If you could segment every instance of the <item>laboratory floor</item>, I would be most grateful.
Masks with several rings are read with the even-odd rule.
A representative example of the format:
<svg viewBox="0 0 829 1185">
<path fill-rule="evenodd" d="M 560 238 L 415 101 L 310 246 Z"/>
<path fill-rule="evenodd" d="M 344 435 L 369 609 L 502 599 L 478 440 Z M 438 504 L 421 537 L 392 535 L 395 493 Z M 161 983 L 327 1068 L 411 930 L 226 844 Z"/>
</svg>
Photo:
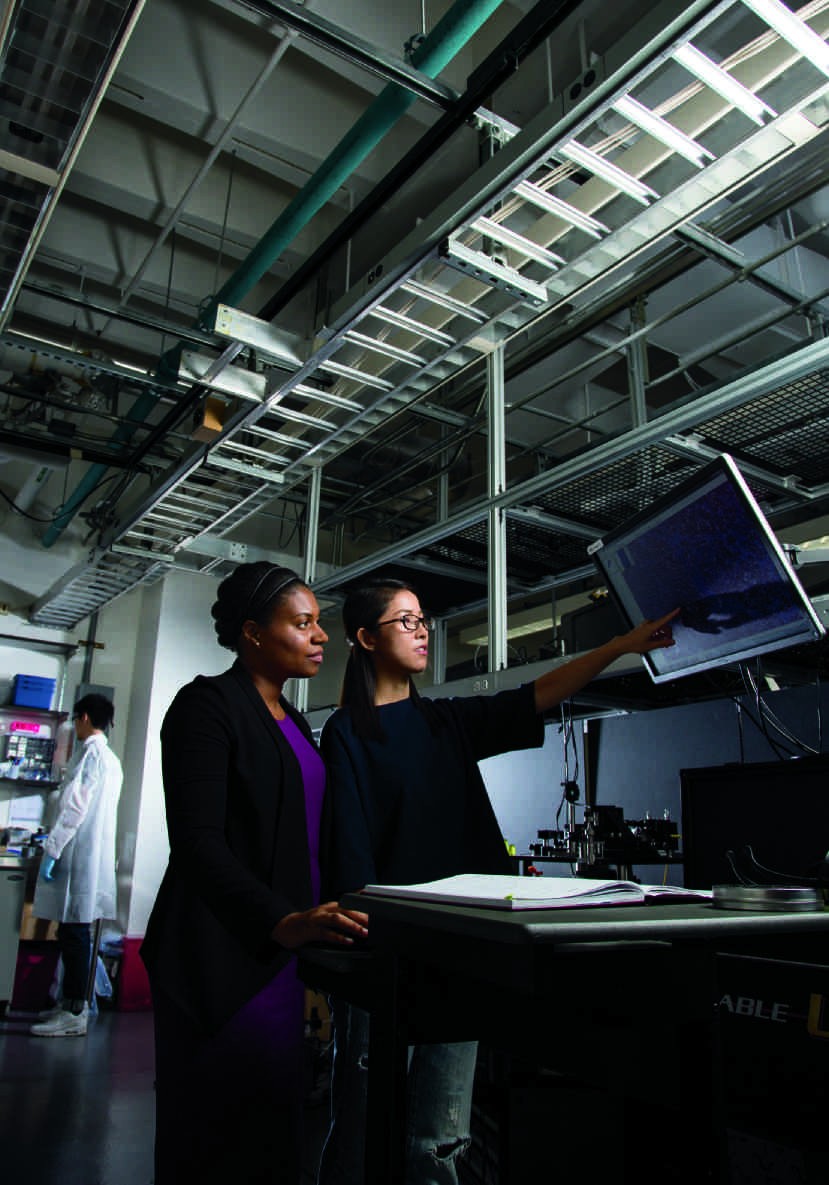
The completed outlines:
<svg viewBox="0 0 829 1185">
<path fill-rule="evenodd" d="M 3 1180 L 34 1185 L 151 1185 L 153 1178 L 153 1038 L 151 1013 L 100 1012 L 91 1022 L 86 1038 L 42 1039 L 28 1035 L 28 1020 L 11 1015 L 0 1023 L 0 1175 Z M 306 1107 L 306 1145 L 303 1185 L 313 1183 L 317 1159 L 327 1124 L 327 1090 L 321 1081 Z"/>
</svg>

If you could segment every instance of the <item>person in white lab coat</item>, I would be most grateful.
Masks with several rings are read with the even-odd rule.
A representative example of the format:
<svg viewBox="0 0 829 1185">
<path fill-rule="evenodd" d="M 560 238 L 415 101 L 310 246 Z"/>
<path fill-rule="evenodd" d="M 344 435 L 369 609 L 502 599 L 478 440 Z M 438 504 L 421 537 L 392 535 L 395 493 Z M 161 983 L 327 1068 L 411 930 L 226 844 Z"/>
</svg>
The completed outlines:
<svg viewBox="0 0 829 1185">
<path fill-rule="evenodd" d="M 114 718 L 113 704 L 103 695 L 90 694 L 78 700 L 73 709 L 73 721 L 77 743 L 59 790 L 54 822 L 45 841 L 33 906 L 33 915 L 58 922 L 58 940 L 63 966 L 62 1000 L 29 1031 L 39 1037 L 85 1036 L 88 1015 L 87 990 L 91 951 L 91 923 L 100 918 L 116 917 L 116 829 L 117 809 L 123 778 L 121 763 L 109 747 L 105 732 Z"/>
</svg>

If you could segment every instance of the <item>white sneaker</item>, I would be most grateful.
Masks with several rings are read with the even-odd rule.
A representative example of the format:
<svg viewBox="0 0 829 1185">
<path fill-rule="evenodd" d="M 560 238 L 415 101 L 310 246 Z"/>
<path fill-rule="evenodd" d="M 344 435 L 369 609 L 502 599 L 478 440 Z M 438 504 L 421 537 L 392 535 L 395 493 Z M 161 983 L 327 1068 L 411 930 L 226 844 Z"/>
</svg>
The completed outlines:
<svg viewBox="0 0 829 1185">
<path fill-rule="evenodd" d="M 44 1010 L 38 1012 L 37 1017 L 38 1022 L 42 1022 L 53 1019 L 64 1010 L 62 1003 L 56 1003 L 51 1008 Z"/>
<path fill-rule="evenodd" d="M 42 1037 L 56 1037 L 83 1036 L 87 1034 L 88 1014 L 88 1007 L 85 1005 L 81 1013 L 77 1015 L 69 1011 L 60 1009 L 53 1018 L 31 1026 L 29 1034 Z"/>
</svg>

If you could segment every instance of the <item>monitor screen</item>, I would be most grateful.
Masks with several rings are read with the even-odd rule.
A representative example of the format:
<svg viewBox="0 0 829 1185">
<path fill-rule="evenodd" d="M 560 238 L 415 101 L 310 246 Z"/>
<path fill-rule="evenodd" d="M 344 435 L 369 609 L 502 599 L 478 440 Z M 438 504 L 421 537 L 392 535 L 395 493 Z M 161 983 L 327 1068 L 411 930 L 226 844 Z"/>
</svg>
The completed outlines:
<svg viewBox="0 0 829 1185">
<path fill-rule="evenodd" d="M 644 661 L 655 683 L 816 639 L 824 632 L 822 624 L 733 459 L 724 454 L 663 499 L 588 548 L 626 621 L 632 626 L 679 608 L 680 612 L 672 624 L 675 646 L 646 654 Z"/>
</svg>

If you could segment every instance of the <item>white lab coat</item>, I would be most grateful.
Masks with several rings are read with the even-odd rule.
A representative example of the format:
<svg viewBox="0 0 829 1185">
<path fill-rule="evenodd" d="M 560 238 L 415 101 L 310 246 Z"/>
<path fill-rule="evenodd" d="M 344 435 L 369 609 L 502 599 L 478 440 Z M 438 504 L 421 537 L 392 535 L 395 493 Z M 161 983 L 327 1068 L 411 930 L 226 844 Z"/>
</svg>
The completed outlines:
<svg viewBox="0 0 829 1185">
<path fill-rule="evenodd" d="M 123 777 L 120 761 L 109 747 L 106 736 L 101 732 L 93 734 L 76 748 L 59 789 L 54 823 L 44 844 L 44 853 L 57 861 L 52 882 L 38 876 L 33 905 L 34 916 L 59 921 L 79 923 L 116 917 L 116 832 L 117 810 Z"/>
</svg>

